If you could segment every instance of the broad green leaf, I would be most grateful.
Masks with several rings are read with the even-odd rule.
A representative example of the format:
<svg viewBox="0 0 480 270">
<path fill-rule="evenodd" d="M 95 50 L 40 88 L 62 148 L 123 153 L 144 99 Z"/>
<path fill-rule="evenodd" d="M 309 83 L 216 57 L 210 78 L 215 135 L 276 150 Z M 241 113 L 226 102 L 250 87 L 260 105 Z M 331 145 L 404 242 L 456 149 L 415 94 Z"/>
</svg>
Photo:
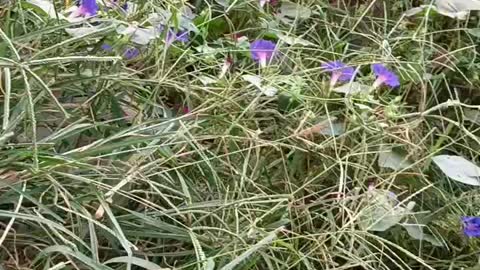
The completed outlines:
<svg viewBox="0 0 480 270">
<path fill-rule="evenodd" d="M 417 240 L 424 241 L 426 241 L 430 243 L 435 246 L 441 247 L 444 246 L 442 242 L 430 234 L 424 233 L 424 225 L 416 224 L 401 224 L 401 225 L 407 232 L 411 237 Z"/>
<path fill-rule="evenodd" d="M 308 19 L 311 15 L 312 12 L 310 8 L 301 5 L 296 3 L 286 1 L 282 1 L 282 3 L 280 9 L 280 16 L 285 17 L 285 16 L 293 18 Z"/>
<path fill-rule="evenodd" d="M 363 229 L 369 231 L 385 231 L 397 224 L 409 214 L 411 209 L 414 207 L 414 202 L 410 202 L 407 208 L 398 205 L 398 202 L 395 195 L 387 190 L 374 189 L 367 192 L 366 207 L 359 213 L 359 226 Z"/>
<path fill-rule="evenodd" d="M 445 175 L 454 180 L 468 185 L 480 186 L 480 167 L 460 156 L 448 155 L 440 155 L 432 158 L 433 162 L 440 168 Z"/>
<path fill-rule="evenodd" d="M 261 88 L 261 86 L 262 78 L 260 76 L 250 75 L 243 75 L 242 78 L 246 81 L 259 88 Z"/>
<path fill-rule="evenodd" d="M 335 88 L 332 91 L 339 93 L 343 93 L 348 95 L 352 94 L 361 93 L 368 93 L 372 88 L 373 87 L 369 86 L 356 82 L 351 82 Z"/>
<path fill-rule="evenodd" d="M 243 75 L 242 78 L 246 81 L 253 85 L 261 92 L 265 95 L 270 97 L 275 96 L 278 91 L 278 89 L 277 88 L 270 85 L 265 85 L 267 86 L 262 85 L 262 79 L 260 76 L 250 75 Z"/>
<path fill-rule="evenodd" d="M 412 164 L 406 157 L 405 155 L 397 152 L 392 149 L 384 149 L 380 151 L 378 160 L 378 164 L 380 167 L 389 168 L 396 170 L 399 170 L 407 168 L 411 166 Z"/>
<path fill-rule="evenodd" d="M 449 17 L 458 19 L 465 20 L 470 10 L 480 10 L 480 0 L 435 0 L 435 4 L 437 8 L 437 12 L 441 14 Z"/>
<path fill-rule="evenodd" d="M 480 28 L 471 28 L 473 29 L 468 29 L 467 32 L 473 36 L 478 37 L 480 37 Z"/>
<path fill-rule="evenodd" d="M 44 12 L 51 18 L 52 18 L 56 19 L 58 15 L 58 18 L 61 19 L 65 19 L 65 18 L 62 14 L 57 14 L 57 13 L 54 6 L 52 1 L 44 0 L 27 0 L 26 3 L 37 7 Z"/>
<path fill-rule="evenodd" d="M 87 35 L 95 32 L 99 31 L 101 27 L 100 25 L 96 26 L 86 27 L 70 28 L 66 28 L 65 31 L 70 35 L 76 37 Z"/>
<path fill-rule="evenodd" d="M 207 75 L 202 75 L 198 77 L 198 78 L 203 85 L 206 86 L 217 82 L 217 79 Z"/>
<path fill-rule="evenodd" d="M 320 134 L 328 136 L 337 136 L 342 134 L 345 133 L 345 122 L 339 120 L 335 117 L 329 117 L 331 118 L 326 117 L 328 118 L 321 118 L 318 122 L 318 123 L 306 129 L 305 129 L 298 133 L 299 136 L 308 137 L 315 136 L 313 135 Z"/>
<path fill-rule="evenodd" d="M 477 124 L 480 125 L 480 110 L 476 110 L 467 108 L 463 110 L 464 115 L 465 119 Z"/>
<path fill-rule="evenodd" d="M 130 37 L 132 42 L 133 42 L 140 45 L 146 45 L 152 41 L 152 40 L 157 38 L 160 37 L 161 32 L 157 31 L 156 31 L 154 27 L 148 27 L 144 28 L 139 26 L 133 25 L 129 25 L 128 27 L 121 25 L 116 30 L 118 34 L 125 35 Z"/>
<path fill-rule="evenodd" d="M 313 46 L 316 44 L 313 44 L 313 43 L 298 37 L 288 36 L 281 33 L 276 33 L 277 37 L 284 42 L 289 45 L 295 45 L 297 44 L 305 46 Z"/>
</svg>

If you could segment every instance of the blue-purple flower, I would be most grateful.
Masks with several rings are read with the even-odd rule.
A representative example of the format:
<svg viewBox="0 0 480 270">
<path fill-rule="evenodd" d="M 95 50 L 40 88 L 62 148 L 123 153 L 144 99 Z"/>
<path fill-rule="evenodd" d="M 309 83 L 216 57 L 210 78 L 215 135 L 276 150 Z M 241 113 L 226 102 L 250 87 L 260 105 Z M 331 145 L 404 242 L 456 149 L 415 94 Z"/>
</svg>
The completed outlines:
<svg viewBox="0 0 480 270">
<path fill-rule="evenodd" d="M 383 65 L 381 64 L 372 64 L 372 69 L 377 78 L 373 85 L 373 88 L 376 88 L 384 84 L 390 87 L 394 88 L 400 86 L 400 83 L 399 78 L 395 73 L 391 71 Z"/>
<path fill-rule="evenodd" d="M 101 49 L 105 51 L 106 52 L 111 52 L 113 51 L 113 47 L 110 45 L 105 43 L 101 45 Z"/>
<path fill-rule="evenodd" d="M 340 61 L 332 61 L 322 64 L 322 68 L 327 71 L 331 73 L 331 75 L 330 84 L 332 88 L 338 81 L 343 82 L 347 82 L 353 80 L 355 77 L 355 69 L 352 67 L 348 66 L 342 62 Z"/>
<path fill-rule="evenodd" d="M 187 31 L 176 31 L 172 28 L 168 28 L 165 38 L 165 43 L 167 47 L 171 45 L 173 42 L 178 41 L 183 43 L 187 43 L 189 40 L 189 34 L 191 34 Z M 158 31 L 161 32 L 163 32 L 165 28 L 165 26 L 163 25 L 159 25 L 158 27 Z"/>
<path fill-rule="evenodd" d="M 140 51 L 138 48 L 132 47 L 128 47 L 130 48 L 125 49 L 122 56 L 128 60 L 130 60 L 139 56 L 140 55 Z M 110 45 L 105 43 L 101 45 L 101 49 L 105 51 L 106 52 L 113 52 L 113 47 Z"/>
<path fill-rule="evenodd" d="M 133 47 L 129 47 L 131 48 L 127 48 L 124 52 L 123 55 L 126 59 L 130 60 L 139 56 L 140 52 L 138 48 Z"/>
<path fill-rule="evenodd" d="M 96 1 L 97 0 L 81 0 L 79 6 L 71 13 L 69 17 L 71 18 L 84 17 L 89 17 L 94 16 L 98 13 L 99 7 Z"/>
<path fill-rule="evenodd" d="M 464 234 L 469 237 L 480 237 L 480 217 L 479 217 L 465 216 L 467 217 L 462 217 L 463 227 Z"/>
<path fill-rule="evenodd" d="M 167 34 L 167 39 L 166 37 L 167 43 L 171 43 L 175 41 L 178 41 L 183 43 L 187 43 L 189 40 L 189 32 L 187 31 L 183 31 L 175 32 L 174 30 L 170 29 Z"/>
<path fill-rule="evenodd" d="M 261 67 L 265 67 L 275 54 L 276 49 L 276 45 L 274 42 L 267 40 L 259 39 L 261 40 L 256 40 L 251 43 L 250 46 L 250 50 L 253 60 L 259 63 Z"/>
</svg>

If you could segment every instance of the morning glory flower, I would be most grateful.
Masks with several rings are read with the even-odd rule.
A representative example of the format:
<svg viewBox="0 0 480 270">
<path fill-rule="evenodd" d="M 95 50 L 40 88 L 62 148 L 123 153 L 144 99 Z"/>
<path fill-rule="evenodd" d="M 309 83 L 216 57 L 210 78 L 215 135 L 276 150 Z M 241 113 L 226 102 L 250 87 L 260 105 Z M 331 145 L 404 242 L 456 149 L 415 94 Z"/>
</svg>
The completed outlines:
<svg viewBox="0 0 480 270">
<path fill-rule="evenodd" d="M 340 61 L 332 61 L 322 64 L 322 68 L 327 71 L 331 73 L 331 75 L 330 84 L 332 88 L 338 81 L 343 82 L 347 82 L 353 80 L 355 76 L 355 69 L 352 67 L 348 66 L 342 62 Z"/>
<path fill-rule="evenodd" d="M 183 43 L 187 43 L 189 40 L 189 32 L 185 31 L 180 31 L 176 33 L 172 30 L 170 29 L 167 34 L 167 39 L 166 37 L 167 43 L 171 43 L 175 41 L 178 41 Z"/>
<path fill-rule="evenodd" d="M 97 0 L 81 0 L 79 5 L 69 16 L 69 18 L 85 17 L 89 17 L 94 16 L 96 15 L 99 9 L 99 7 L 96 1 Z"/>
<path fill-rule="evenodd" d="M 261 67 L 265 67 L 270 60 L 271 60 L 275 53 L 276 49 L 276 44 L 273 42 L 267 40 L 259 39 L 261 40 L 256 40 L 251 43 L 250 46 L 250 50 L 253 60 L 259 63 Z"/>
<path fill-rule="evenodd" d="M 107 52 L 111 52 L 113 51 L 113 47 L 111 45 L 104 43 L 106 44 L 102 44 L 101 47 L 101 49 Z"/>
<path fill-rule="evenodd" d="M 139 56 L 140 52 L 139 49 L 138 49 L 134 47 L 129 47 L 131 48 L 127 48 L 124 52 L 123 55 L 126 59 L 130 60 Z"/>
<path fill-rule="evenodd" d="M 180 31 L 176 32 L 173 28 L 168 28 L 165 39 L 165 42 L 167 46 L 170 46 L 173 42 L 178 41 L 183 43 L 187 43 L 189 40 L 189 32 L 187 31 Z M 158 28 L 158 30 L 160 33 L 164 31 L 165 27 L 164 25 L 159 25 Z"/>
<path fill-rule="evenodd" d="M 462 217 L 463 227 L 464 234 L 469 237 L 480 237 L 480 217 L 479 217 L 465 216 L 467 217 Z"/>
<path fill-rule="evenodd" d="M 383 65 L 381 64 L 372 64 L 372 69 L 375 74 L 377 78 L 373 85 L 373 88 L 376 88 L 383 84 L 393 88 L 400 86 L 400 83 L 399 78 L 395 73 L 391 71 Z"/>
<path fill-rule="evenodd" d="M 130 60 L 139 56 L 140 52 L 141 51 L 137 48 L 133 47 L 128 47 L 123 53 L 123 57 L 127 59 L 128 60 Z M 101 45 L 101 49 L 105 51 L 106 52 L 113 52 L 113 47 L 110 45 L 105 43 Z"/>
</svg>

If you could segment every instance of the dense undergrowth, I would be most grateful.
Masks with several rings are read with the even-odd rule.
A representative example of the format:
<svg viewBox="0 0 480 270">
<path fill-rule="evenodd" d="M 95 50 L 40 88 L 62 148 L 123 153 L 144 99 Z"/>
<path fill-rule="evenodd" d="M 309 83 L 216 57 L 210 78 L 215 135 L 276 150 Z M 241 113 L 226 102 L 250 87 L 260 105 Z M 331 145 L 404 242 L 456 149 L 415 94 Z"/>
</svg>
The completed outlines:
<svg viewBox="0 0 480 270">
<path fill-rule="evenodd" d="M 1 131 L 0 258 L 2 269 L 392 269 L 478 269 L 480 240 L 464 234 L 463 216 L 480 216 L 479 172 L 473 167 L 480 162 L 480 92 L 478 46 L 480 38 L 479 14 L 474 10 L 465 19 L 446 16 L 428 1 L 328 1 L 324 0 L 286 1 L 176 1 L 144 0 L 133 3 L 100 1 L 93 15 L 82 13 L 69 1 L 27 0 L 0 0 Z M 355 69 L 354 77 L 334 82 L 325 65 L 336 59 Z M 399 77 L 399 87 L 380 84 L 371 64 L 381 64 Z M 274 54 L 261 64 L 251 49 L 254 40 L 274 43 Z"/>
</svg>

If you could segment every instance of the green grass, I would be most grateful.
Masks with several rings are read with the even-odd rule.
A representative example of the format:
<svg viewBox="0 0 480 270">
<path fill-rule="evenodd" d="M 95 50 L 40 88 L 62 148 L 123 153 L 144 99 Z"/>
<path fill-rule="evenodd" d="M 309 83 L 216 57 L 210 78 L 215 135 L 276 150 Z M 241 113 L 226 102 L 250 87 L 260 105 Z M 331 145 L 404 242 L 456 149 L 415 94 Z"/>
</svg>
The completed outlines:
<svg viewBox="0 0 480 270">
<path fill-rule="evenodd" d="M 408 18 L 401 15 L 416 1 L 346 1 L 335 7 L 325 0 L 297 1 L 312 12 L 308 18 L 297 17 L 286 23 L 275 17 L 282 3 L 260 10 L 257 1 L 232 1 L 227 13 L 217 0 L 183 4 L 197 7 L 194 22 L 200 31 L 187 44 L 175 43 L 167 49 L 160 37 L 149 44 L 137 59 L 125 60 L 120 49 L 108 54 L 99 48 L 106 41 L 119 46 L 132 43 L 116 33 L 113 23 L 144 22 L 150 13 L 165 9 L 177 12 L 183 1 L 138 0 L 138 10 L 128 17 L 112 10 L 89 22 L 111 24 L 85 36 L 71 37 L 64 30 L 83 24 L 52 19 L 23 1 L 0 1 L 0 52 L 2 129 L 0 133 L 0 269 L 261 269 L 478 269 L 480 241 L 463 236 L 460 216 L 479 216 L 479 189 L 450 180 L 431 162 L 431 157 L 442 153 L 460 155 L 479 165 L 480 125 L 465 118 L 466 110 L 480 110 L 478 36 L 471 30 L 479 27 L 478 13 L 473 12 L 467 21 L 454 20 L 431 11 Z M 329 75 L 319 67 L 324 62 L 337 59 L 359 67 L 359 81 L 370 86 L 374 79 L 369 67 L 374 62 L 383 62 L 402 76 L 402 86 L 396 89 L 380 88 L 370 95 L 347 96 L 329 91 Z M 400 202 L 373 223 L 385 221 L 387 216 L 413 202 L 417 203 L 400 223 L 380 233 L 362 227 L 362 218 L 373 206 L 369 186 L 396 193 Z M 250 58 L 248 48 L 231 40 L 231 33 L 247 36 L 249 40 L 265 37 L 277 41 L 281 54 L 269 67 L 261 70 Z M 378 166 L 379 152 L 390 147 L 403 151 L 411 162 L 405 169 L 395 170 Z M 345 131 L 336 136 L 303 134 L 324 119 L 345 122 Z M 271 98 L 261 94 L 241 77 L 260 73 L 264 83 L 275 86 L 280 92 Z M 412 238 L 401 225 L 418 224 L 440 245 Z M 217 78 L 226 56 L 233 58 L 233 68 L 221 79 L 204 86 L 202 76 Z M 283 34 L 309 41 L 311 45 L 289 45 L 275 37 L 274 26 Z M 59 13 L 66 3 L 54 1 Z"/>
</svg>

